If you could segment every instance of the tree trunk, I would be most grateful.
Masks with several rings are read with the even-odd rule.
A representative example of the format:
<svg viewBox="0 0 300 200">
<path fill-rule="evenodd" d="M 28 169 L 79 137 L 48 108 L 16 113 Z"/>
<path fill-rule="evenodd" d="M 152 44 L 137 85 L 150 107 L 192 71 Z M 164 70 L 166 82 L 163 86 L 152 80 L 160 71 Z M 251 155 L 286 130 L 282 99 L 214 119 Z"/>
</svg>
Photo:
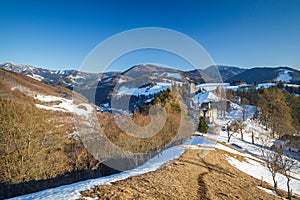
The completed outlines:
<svg viewBox="0 0 300 200">
<path fill-rule="evenodd" d="M 241 129 L 241 140 L 243 140 L 243 133 Z"/>
<path fill-rule="evenodd" d="M 228 139 L 228 144 L 230 141 L 230 136 L 231 138 L 230 134 L 230 133 L 231 132 L 227 131 Z"/>
<path fill-rule="evenodd" d="M 272 174 L 273 181 L 274 185 L 274 189 L 276 193 L 278 193 L 277 188 L 277 182 L 275 178 L 276 178 L 276 175 Z"/>
<path fill-rule="evenodd" d="M 275 126 L 276 125 L 272 124 L 272 137 L 275 138 Z"/>
<path fill-rule="evenodd" d="M 287 176 L 286 175 L 287 179 L 287 184 L 288 196 L 288 200 L 291 200 L 292 199 L 292 195 L 290 187 L 290 178 Z"/>
</svg>

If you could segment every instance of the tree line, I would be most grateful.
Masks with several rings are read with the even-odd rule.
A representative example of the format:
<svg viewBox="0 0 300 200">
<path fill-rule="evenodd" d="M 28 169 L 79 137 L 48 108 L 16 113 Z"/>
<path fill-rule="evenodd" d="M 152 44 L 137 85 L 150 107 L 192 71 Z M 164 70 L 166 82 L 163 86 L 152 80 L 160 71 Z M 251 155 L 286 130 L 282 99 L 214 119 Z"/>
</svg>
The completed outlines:
<svg viewBox="0 0 300 200">
<path fill-rule="evenodd" d="M 287 91 L 279 89 L 278 87 L 272 86 L 273 87 L 266 88 L 262 87 L 257 90 L 255 88 L 247 90 L 227 91 L 227 97 L 236 96 L 241 96 L 241 104 L 249 104 L 258 107 L 253 117 L 255 119 L 256 119 L 268 129 L 270 129 L 272 134 L 272 138 L 279 138 L 285 134 L 289 134 L 300 133 L 300 98 L 294 94 L 291 94 Z"/>
</svg>

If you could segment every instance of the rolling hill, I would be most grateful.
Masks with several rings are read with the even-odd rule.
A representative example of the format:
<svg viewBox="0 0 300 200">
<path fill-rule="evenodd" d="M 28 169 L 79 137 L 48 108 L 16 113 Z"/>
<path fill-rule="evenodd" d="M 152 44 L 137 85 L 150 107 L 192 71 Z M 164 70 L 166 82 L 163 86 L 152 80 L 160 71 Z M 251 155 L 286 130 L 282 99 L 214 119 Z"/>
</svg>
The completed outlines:
<svg viewBox="0 0 300 200">
<path fill-rule="evenodd" d="M 16 64 L 11 62 L 7 62 L 7 63 L 2 64 L 1 63 L 0 68 L 10 71 L 25 75 L 34 79 L 48 83 L 54 85 L 62 86 L 71 89 L 74 87 L 78 86 L 87 87 L 90 85 L 88 84 L 93 84 L 95 80 L 98 81 L 99 79 L 108 77 L 118 73 L 119 72 L 110 72 L 102 74 L 90 73 L 83 72 L 75 70 L 52 70 L 41 68 L 35 67 L 28 65 Z"/>
<path fill-rule="evenodd" d="M 232 83 L 235 81 L 243 81 L 247 83 L 261 83 L 281 81 L 288 83 L 300 84 L 300 72 L 292 68 L 284 67 L 269 68 L 265 67 L 246 69 L 232 66 L 220 65 L 216 65 L 208 67 L 205 69 L 200 69 L 188 71 L 184 71 L 147 64 L 136 65 L 123 72 L 107 72 L 99 74 L 95 73 L 87 73 L 74 70 L 51 70 L 33 67 L 34 66 L 16 64 L 9 62 L 0 65 L 0 68 L 26 75 L 26 76 L 48 84 L 61 86 L 72 89 L 86 97 L 89 101 L 98 105 L 108 103 L 114 91 L 118 91 L 120 88 L 123 89 L 122 94 L 124 94 L 139 88 L 150 89 L 149 86 L 157 84 L 164 87 L 167 85 L 170 87 L 175 84 L 181 84 L 191 82 L 195 82 L 196 84 L 205 83 L 212 83 L 227 82 Z"/>
<path fill-rule="evenodd" d="M 221 76 L 223 81 L 228 80 L 228 79 L 233 77 L 243 72 L 247 71 L 247 69 L 231 66 L 219 65 L 215 65 L 217 66 L 211 66 L 205 69 L 204 68 L 204 73 L 208 75 L 210 77 L 216 77 L 213 79 L 220 79 L 218 74 L 216 74 L 216 71 L 218 71 Z"/>
<path fill-rule="evenodd" d="M 282 82 L 299 84 L 300 82 L 300 71 L 287 67 L 278 67 L 274 68 L 260 67 L 261 68 L 256 67 L 258 68 L 253 68 L 240 73 L 224 81 L 232 83 L 234 81 L 243 81 L 247 83 L 255 83 L 253 82 L 261 83 L 277 81 L 282 81 Z"/>
</svg>

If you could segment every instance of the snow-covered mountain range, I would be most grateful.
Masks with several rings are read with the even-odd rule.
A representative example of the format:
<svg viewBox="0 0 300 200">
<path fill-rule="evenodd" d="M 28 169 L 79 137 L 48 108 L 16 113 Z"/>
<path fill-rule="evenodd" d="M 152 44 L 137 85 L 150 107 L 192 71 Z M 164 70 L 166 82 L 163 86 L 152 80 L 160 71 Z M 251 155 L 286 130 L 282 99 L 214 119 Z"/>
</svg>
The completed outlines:
<svg viewBox="0 0 300 200">
<path fill-rule="evenodd" d="M 157 93 L 175 85 L 193 82 L 197 85 L 205 83 L 214 83 L 227 82 L 225 83 L 244 82 L 250 84 L 257 82 L 258 83 L 284 82 L 292 84 L 300 84 L 300 71 L 286 67 L 269 68 L 265 67 L 247 69 L 231 66 L 219 65 L 211 66 L 205 69 L 185 71 L 145 64 L 134 66 L 123 72 L 88 73 L 75 70 L 52 70 L 35 67 L 28 65 L 21 65 L 8 62 L 0 65 L 0 68 L 10 71 L 22 74 L 40 81 L 53 85 L 62 86 L 76 91 L 87 97 L 90 102 L 93 102 L 97 105 L 107 104 L 110 100 L 110 95 L 120 96 L 136 94 L 134 96 L 139 97 L 143 95 L 148 97 L 142 100 L 149 102 L 151 98 L 151 94 Z"/>
<path fill-rule="evenodd" d="M 252 83 L 256 82 L 259 83 L 271 82 L 275 81 L 276 82 L 280 81 L 288 83 L 299 84 L 300 82 L 300 71 L 287 67 L 278 67 L 274 68 L 262 67 L 257 67 L 255 68 L 249 69 L 234 76 L 227 79 L 226 82 L 241 81 L 243 81 L 247 83 Z"/>
<path fill-rule="evenodd" d="M 170 71 L 178 73 L 183 76 L 188 77 L 192 80 L 199 83 L 208 82 L 219 82 L 218 77 L 220 75 L 223 81 L 230 83 L 235 80 L 243 81 L 247 83 L 251 83 L 256 82 L 260 83 L 276 81 L 281 81 L 289 83 L 300 83 L 300 71 L 287 67 L 258 67 L 247 69 L 234 66 L 218 65 L 210 66 L 205 69 L 201 69 L 188 71 L 175 70 L 167 68 L 150 65 L 140 65 L 134 66 L 123 72 L 107 72 L 100 74 L 83 72 L 76 70 L 52 70 L 31 66 L 30 65 L 16 64 L 11 62 L 0 64 L 0 68 L 23 74 L 38 80 L 55 85 L 59 85 L 71 88 L 75 86 L 83 84 L 92 80 L 96 80 L 108 78 L 122 74 L 133 74 L 138 75 L 142 73 L 148 74 L 153 72 L 162 74 Z M 215 73 L 218 69 L 219 74 Z"/>
<path fill-rule="evenodd" d="M 104 78 L 112 75 L 116 73 L 99 74 L 93 73 L 87 73 L 75 70 L 52 70 L 41 68 L 35 67 L 28 65 L 17 64 L 10 62 L 6 62 L 8 63 L 1 64 L 0 67 L 6 70 L 26 75 L 37 80 L 42 81 L 49 84 L 62 86 L 71 89 L 75 86 L 82 85 L 89 83 L 90 83 L 96 80 L 99 81 L 100 78 Z"/>
</svg>

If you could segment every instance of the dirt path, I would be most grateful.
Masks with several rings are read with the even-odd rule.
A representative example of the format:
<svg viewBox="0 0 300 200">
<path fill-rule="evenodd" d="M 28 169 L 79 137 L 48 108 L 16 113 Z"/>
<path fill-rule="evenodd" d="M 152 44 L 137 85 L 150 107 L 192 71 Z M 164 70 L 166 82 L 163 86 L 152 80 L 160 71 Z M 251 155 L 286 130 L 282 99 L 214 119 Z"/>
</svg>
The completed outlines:
<svg viewBox="0 0 300 200">
<path fill-rule="evenodd" d="M 90 190 L 82 192 L 82 197 L 97 197 L 101 199 L 186 199 L 265 199 L 269 200 L 278 198 L 263 191 L 257 188 L 262 183 L 248 175 L 243 173 L 229 164 L 225 158 L 225 154 L 229 154 L 221 150 L 216 150 L 210 151 L 203 159 L 198 155 L 204 153 L 200 149 L 189 149 L 179 158 L 167 164 L 157 171 L 147 173 L 143 175 L 116 182 L 111 185 L 102 185 Z"/>
</svg>

